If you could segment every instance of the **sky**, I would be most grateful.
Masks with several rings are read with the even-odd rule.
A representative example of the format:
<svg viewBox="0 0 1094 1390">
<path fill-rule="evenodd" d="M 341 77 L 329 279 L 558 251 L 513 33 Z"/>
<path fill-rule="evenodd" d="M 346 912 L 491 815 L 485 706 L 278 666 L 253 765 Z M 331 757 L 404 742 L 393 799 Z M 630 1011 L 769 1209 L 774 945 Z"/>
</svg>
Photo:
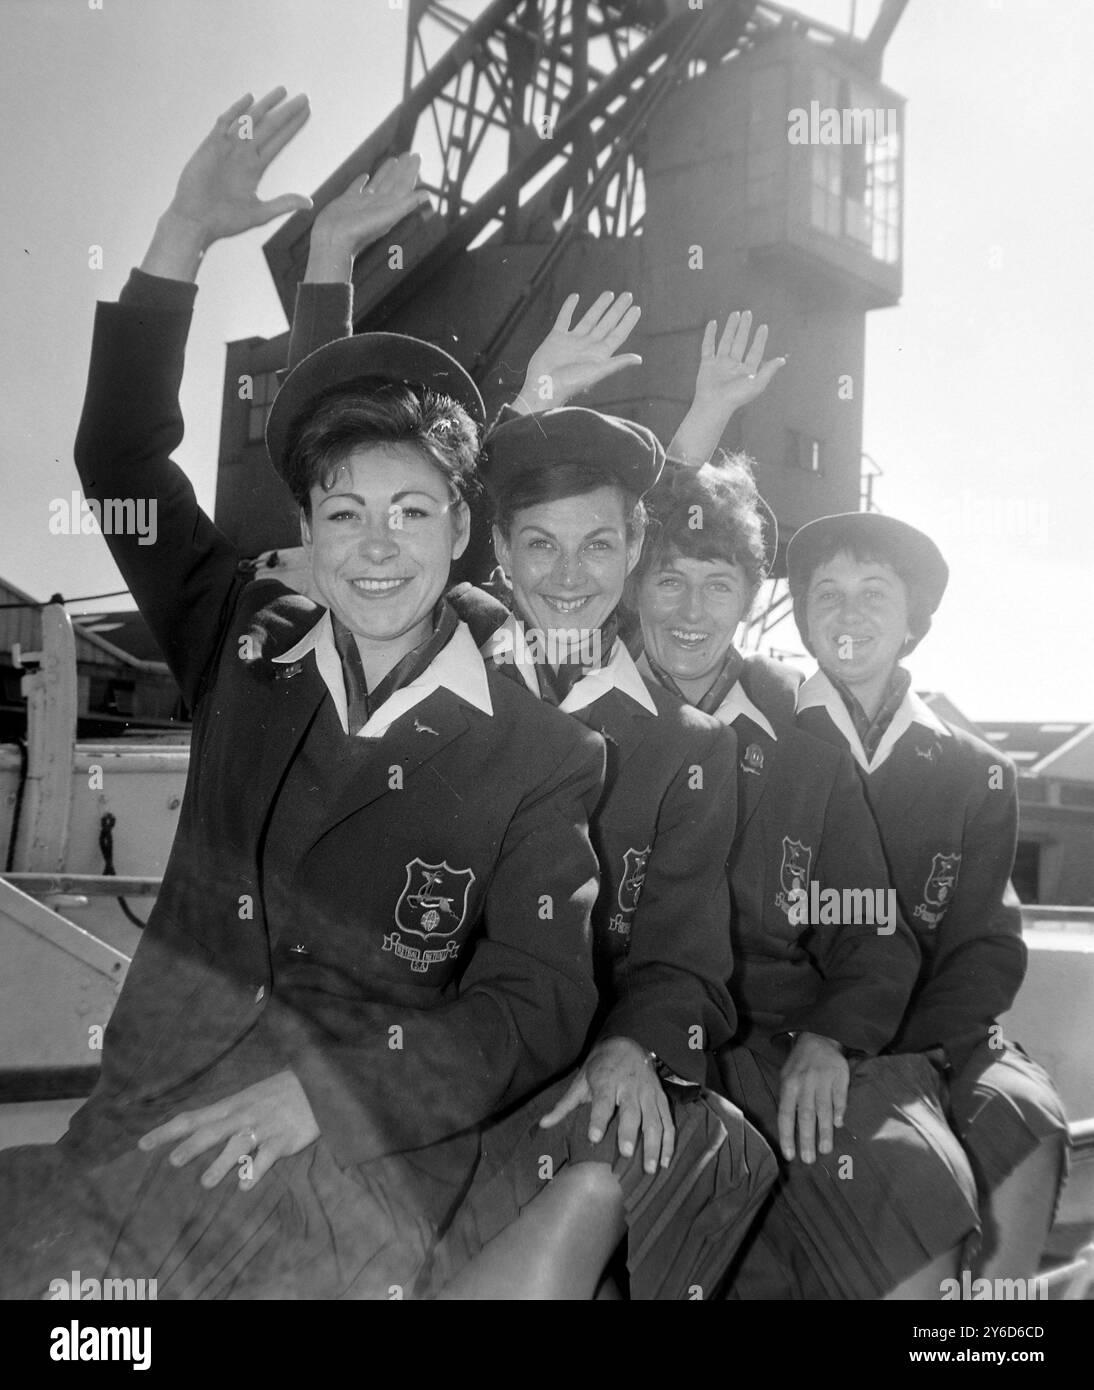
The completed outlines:
<svg viewBox="0 0 1094 1390">
<path fill-rule="evenodd" d="M 868 315 L 863 446 L 884 471 L 875 488 L 880 506 L 932 533 L 951 563 L 951 585 L 930 634 L 911 662 L 917 688 L 942 690 L 973 720 L 1094 720 L 1094 626 L 1088 615 L 1094 576 L 1090 531 L 1094 395 L 1085 382 L 1094 288 L 1088 249 L 1094 229 L 1094 163 L 1089 152 L 1087 82 L 1094 45 L 1094 5 L 1082 0 L 912 0 L 886 52 L 884 79 L 908 100 L 906 127 L 904 289 L 900 306 Z M 0 475 L 5 503 L 0 529 L 0 576 L 38 596 L 98 594 L 122 585 L 101 537 L 50 534 L 50 504 L 78 486 L 70 455 L 81 406 L 95 301 L 116 298 L 171 195 L 178 172 L 219 111 L 239 95 L 281 85 L 311 96 L 312 120 L 272 168 L 262 192 L 312 192 L 400 100 L 406 16 L 395 0 L 101 0 L 5 0 L 0 7 L 0 82 L 7 108 L 0 158 L 0 297 L 6 330 L 0 342 Z M 273 224 L 213 248 L 204 265 L 182 392 L 188 434 L 177 455 L 208 511 L 213 507 L 225 341 L 279 333 L 287 326 L 260 250 Z M 804 0 L 796 7 L 842 27 L 848 23 L 850 0 Z M 791 626 L 774 633 L 776 645 L 801 650 Z M 878 3 L 859 0 L 858 30 L 869 24 Z M 478 13 L 482 0 L 457 0 L 456 8 Z M 102 247 L 102 268 L 89 265 L 92 246 Z"/>
</svg>

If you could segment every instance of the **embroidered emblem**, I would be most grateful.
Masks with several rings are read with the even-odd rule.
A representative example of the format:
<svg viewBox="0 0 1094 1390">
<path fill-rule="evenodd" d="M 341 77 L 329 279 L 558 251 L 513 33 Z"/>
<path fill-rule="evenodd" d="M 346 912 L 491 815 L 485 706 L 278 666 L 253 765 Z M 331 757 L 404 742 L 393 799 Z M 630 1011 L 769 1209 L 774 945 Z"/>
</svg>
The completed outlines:
<svg viewBox="0 0 1094 1390">
<path fill-rule="evenodd" d="M 935 927 L 943 916 L 955 889 L 962 857 L 961 853 L 947 854 L 938 852 L 933 857 L 931 870 L 923 889 L 924 902 L 914 907 L 913 916 L 921 920 L 929 927 Z"/>
<path fill-rule="evenodd" d="M 430 965 L 446 959 L 454 959 L 458 953 L 460 942 L 448 941 L 443 948 L 423 951 L 419 948 L 406 945 L 397 931 L 384 936 L 382 950 L 393 951 L 397 958 L 409 960 L 412 971 L 424 973 Z"/>
<path fill-rule="evenodd" d="M 626 850 L 623 857 L 623 873 L 617 892 L 617 900 L 620 911 L 610 919 L 608 929 L 629 937 L 631 921 L 637 908 L 646 873 L 647 866 L 652 846 L 648 845 L 644 850 L 638 850 L 632 847 Z"/>
<path fill-rule="evenodd" d="M 414 724 L 414 729 L 416 733 L 427 733 L 438 737 L 437 730 L 423 724 L 415 717 Z"/>
<path fill-rule="evenodd" d="M 740 763 L 741 770 L 754 775 L 761 775 L 764 765 L 764 755 L 762 747 L 756 743 L 751 743 L 746 748 Z"/>
<path fill-rule="evenodd" d="M 782 859 L 780 867 L 780 880 L 781 890 L 776 894 L 775 905 L 788 914 L 795 901 L 789 896 L 797 889 L 807 889 L 813 851 L 811 847 L 788 836 L 782 836 Z"/>
<path fill-rule="evenodd" d="M 278 665 L 276 673 L 276 678 L 280 680 L 288 680 L 299 674 L 303 669 L 303 664 L 298 662 L 287 665 Z"/>
<path fill-rule="evenodd" d="M 395 907 L 395 922 L 403 930 L 425 938 L 433 935 L 450 936 L 462 927 L 466 914 L 469 891 L 476 878 L 472 869 L 454 869 L 445 861 L 439 864 L 429 864 L 416 857 L 406 865 L 406 884 Z"/>
<path fill-rule="evenodd" d="M 406 883 L 395 906 L 395 923 L 401 930 L 384 936 L 381 950 L 391 951 L 400 959 L 409 960 L 413 972 L 424 972 L 430 965 L 457 957 L 461 943 L 451 939 L 439 948 L 423 950 L 403 941 L 402 933 L 409 933 L 427 940 L 432 936 L 451 937 L 463 926 L 467 914 L 469 893 L 476 877 L 472 869 L 454 869 L 445 861 L 432 865 L 416 857 L 406 865 Z"/>
</svg>

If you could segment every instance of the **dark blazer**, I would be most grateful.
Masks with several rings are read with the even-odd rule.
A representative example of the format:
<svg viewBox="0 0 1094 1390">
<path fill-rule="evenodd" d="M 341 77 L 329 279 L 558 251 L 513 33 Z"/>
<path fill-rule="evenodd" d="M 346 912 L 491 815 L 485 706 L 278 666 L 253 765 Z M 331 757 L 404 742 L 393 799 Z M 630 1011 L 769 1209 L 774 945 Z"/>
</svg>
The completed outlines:
<svg viewBox="0 0 1094 1390">
<path fill-rule="evenodd" d="M 744 713 L 733 722 L 740 753 L 738 823 L 729 869 L 733 900 L 734 975 L 731 985 L 741 1022 L 741 1040 L 788 1031 L 809 1031 L 832 1038 L 849 1050 L 869 1054 L 878 1053 L 895 1035 L 917 975 L 919 954 L 907 924 L 899 917 L 891 934 L 881 934 L 869 923 L 794 923 L 788 907 L 795 878 L 806 888 L 814 879 L 821 888 L 887 890 L 891 883 L 879 835 L 850 755 L 794 726 L 793 691 L 799 676 L 767 658 L 748 657 L 740 681 L 753 704 L 768 717 L 777 741 Z"/>
<path fill-rule="evenodd" d="M 706 1079 L 705 1053 L 727 1042 L 737 1024 L 727 987 L 734 965 L 729 931 L 729 895 L 721 867 L 732 840 L 735 818 L 736 743 L 731 731 L 646 682 L 659 713 L 655 717 L 617 689 L 606 694 L 575 716 L 603 736 L 607 744 L 607 775 L 604 794 L 590 825 L 601 868 L 601 890 L 592 919 L 606 996 L 600 1036 L 630 1036 L 655 1053 L 677 1074 L 695 1082 Z"/>
<path fill-rule="evenodd" d="M 726 1042 L 735 1028 L 733 1005 L 726 986 L 734 964 L 728 931 L 729 896 L 721 866 L 732 841 L 735 817 L 735 741 L 733 733 L 646 680 L 658 713 L 656 717 L 622 692 L 613 690 L 573 716 L 602 734 L 607 744 L 608 769 L 605 790 L 590 827 L 601 866 L 601 888 L 593 919 L 602 1004 L 595 1035 L 631 1037 L 656 1054 L 678 1075 L 701 1082 L 706 1074 L 705 1052 Z M 290 363 L 347 332 L 351 315 L 349 286 L 299 286 L 290 349 Z M 496 602 L 492 617 L 480 593 L 474 589 L 456 604 L 482 645 L 509 614 L 504 605 Z M 523 685 L 512 665 L 501 668 Z M 512 418 L 512 410 L 505 405 L 497 418 Z"/>
<path fill-rule="evenodd" d="M 940 1046 L 958 1071 L 1001 1013 L 1010 1008 L 1024 976 L 1026 960 L 1019 907 L 1006 901 L 1017 836 L 1018 806 L 1013 764 L 987 743 L 950 724 L 948 735 L 914 722 L 899 737 L 890 755 L 872 771 L 858 770 L 880 831 L 903 913 L 915 931 L 923 956 L 917 986 L 892 1051 L 925 1051 Z M 815 705 L 799 714 L 800 724 L 837 746 L 847 745 L 825 709 Z"/>
<path fill-rule="evenodd" d="M 375 740 L 350 739 L 334 792 L 303 838 L 280 911 L 280 936 L 272 933 L 260 851 L 272 804 L 304 740 L 334 709 L 311 653 L 293 667 L 273 663 L 311 629 L 323 610 L 274 581 L 252 582 L 233 549 L 197 506 L 190 484 L 169 456 L 183 435 L 177 395 L 190 316 L 179 287 L 142 278 L 124 290 L 121 304 L 100 304 L 76 459 L 87 497 L 147 495 L 158 500 L 158 539 L 149 547 L 128 536 L 110 537 L 111 549 L 194 713 L 189 778 L 166 877 L 107 1031 L 100 1084 L 73 1124 L 69 1142 L 98 1153 L 132 1135 L 131 1114 L 166 1096 L 176 1101 L 199 1072 L 231 1052 L 259 1019 L 280 1056 L 301 1080 L 323 1135 L 342 1161 L 355 1163 L 451 1140 L 466 1173 L 477 1126 L 568 1068 L 578 1056 L 596 1005 L 588 927 L 598 872 L 586 825 L 601 788 L 605 753 L 600 738 L 488 671 L 492 717 L 441 688 Z M 430 890 L 446 904 L 441 932 L 424 911 L 425 869 L 440 875 Z"/>
<path fill-rule="evenodd" d="M 601 1001 L 594 1037 L 628 1036 L 656 1054 L 675 1074 L 698 1083 L 706 1079 L 707 1053 L 729 1040 L 736 1023 L 727 984 L 734 965 L 729 934 L 729 895 L 723 867 L 733 837 L 736 803 L 736 740 L 733 733 L 649 680 L 641 681 L 657 714 L 616 686 L 570 716 L 600 734 L 607 745 L 607 773 L 603 795 L 589 824 L 602 880 L 592 921 Z M 478 599 L 473 613 L 463 600 L 456 605 L 473 625 L 486 653 L 494 649 L 489 635 L 510 617 L 507 607 L 495 601 L 492 620 L 484 608 L 482 591 L 472 590 Z M 524 687 L 523 677 L 510 661 L 500 666 L 515 684 Z"/>
</svg>

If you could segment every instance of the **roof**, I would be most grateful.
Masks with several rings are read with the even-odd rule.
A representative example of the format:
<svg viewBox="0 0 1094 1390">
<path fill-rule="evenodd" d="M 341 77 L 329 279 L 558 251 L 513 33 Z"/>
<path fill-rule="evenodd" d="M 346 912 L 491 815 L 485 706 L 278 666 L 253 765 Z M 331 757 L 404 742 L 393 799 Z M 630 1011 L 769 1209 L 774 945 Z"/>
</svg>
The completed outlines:
<svg viewBox="0 0 1094 1390">
<path fill-rule="evenodd" d="M 983 728 L 968 718 L 942 691 L 919 691 L 919 696 L 933 712 L 947 723 L 979 738 L 985 738 Z"/>
<path fill-rule="evenodd" d="M 1094 743 L 1090 738 L 1094 725 L 1083 721 L 1056 721 L 1036 722 L 995 721 L 982 723 L 983 737 L 1012 759 L 1020 771 L 1029 775 L 1043 775 L 1074 780 L 1094 780 Z"/>
<path fill-rule="evenodd" d="M 146 669 L 146 663 L 154 663 L 156 673 L 166 673 L 167 669 L 144 619 L 136 610 L 111 614 L 71 614 L 75 630 L 76 653 L 79 664 L 128 666 Z M 40 609 L 45 600 L 36 599 L 9 581 L 0 579 L 0 605 L 16 605 L 0 608 L 0 653 L 7 655 L 15 643 L 25 651 L 38 650 L 41 640 Z"/>
<path fill-rule="evenodd" d="M 141 661 L 162 661 L 162 655 L 149 627 L 142 614 L 136 609 L 71 615 L 79 632 L 99 636 L 127 655 Z"/>
</svg>

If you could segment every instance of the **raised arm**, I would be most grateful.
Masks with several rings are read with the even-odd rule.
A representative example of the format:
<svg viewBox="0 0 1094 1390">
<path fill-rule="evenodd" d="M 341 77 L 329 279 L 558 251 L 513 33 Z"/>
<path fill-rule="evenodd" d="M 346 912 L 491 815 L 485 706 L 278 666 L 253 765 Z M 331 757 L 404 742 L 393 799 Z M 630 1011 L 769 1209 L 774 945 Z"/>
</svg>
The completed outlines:
<svg viewBox="0 0 1094 1390">
<path fill-rule="evenodd" d="M 205 252 L 214 242 L 308 204 L 309 199 L 290 193 L 262 203 L 255 190 L 268 164 L 301 127 L 309 114 L 304 96 L 285 103 L 280 87 L 256 103 L 249 94 L 224 112 L 183 169 L 173 200 L 161 218 L 141 267 L 122 292 L 120 303 L 98 305 L 87 392 L 75 449 L 76 464 L 87 496 L 115 515 L 128 504 L 146 506 L 151 525 L 138 537 L 131 528 L 113 526 L 107 540 L 111 551 L 188 702 L 192 707 L 204 675 L 216 653 L 226 606 L 237 577 L 237 553 L 199 507 L 188 479 L 170 457 L 184 435 L 178 395 L 194 294 L 193 282 Z"/>
<path fill-rule="evenodd" d="M 303 282 L 298 286 L 289 351 L 289 368 L 327 343 L 352 334 L 353 270 L 356 257 L 398 223 L 417 211 L 429 212 L 429 194 L 416 186 L 421 158 L 417 154 L 407 153 L 386 160 L 373 178 L 356 174 L 341 194 L 323 207 L 312 226 L 308 260 Z"/>
<path fill-rule="evenodd" d="M 704 334 L 693 400 L 667 451 L 670 457 L 696 467 L 709 460 L 717 447 L 734 413 L 763 392 L 785 361 L 785 356 L 763 361 L 768 333 L 767 324 L 759 326 L 750 348 L 748 342 L 752 324 L 752 311 L 731 313 L 719 341 L 716 320 L 708 322 Z"/>
</svg>

